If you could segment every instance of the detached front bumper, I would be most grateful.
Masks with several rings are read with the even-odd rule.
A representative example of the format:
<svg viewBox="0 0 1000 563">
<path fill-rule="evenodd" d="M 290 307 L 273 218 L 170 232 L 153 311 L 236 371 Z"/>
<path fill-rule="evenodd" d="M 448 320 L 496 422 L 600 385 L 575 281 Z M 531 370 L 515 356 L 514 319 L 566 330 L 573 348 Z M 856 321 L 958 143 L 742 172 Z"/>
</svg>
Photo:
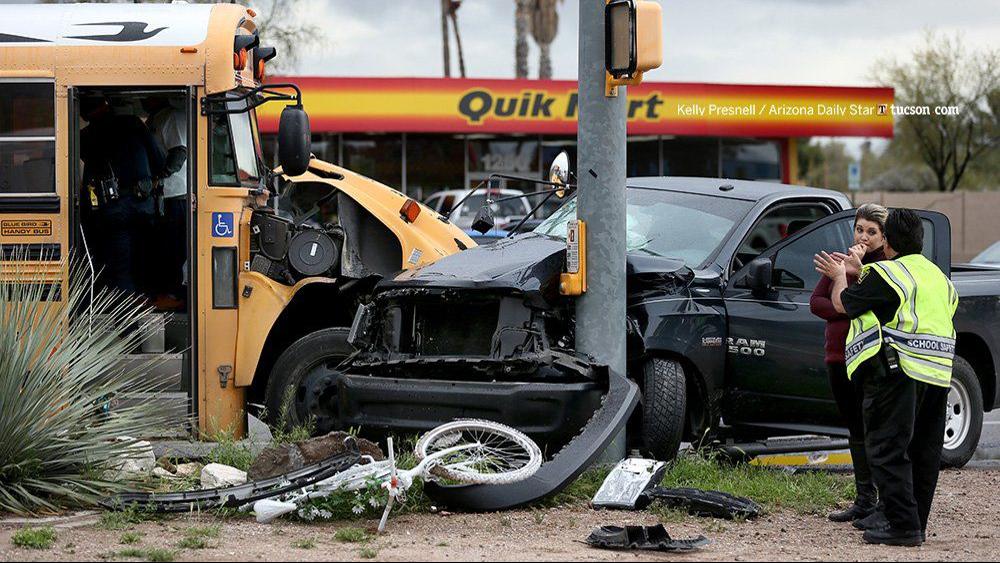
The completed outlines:
<svg viewBox="0 0 1000 563">
<path fill-rule="evenodd" d="M 385 430 L 422 432 L 458 418 L 479 418 L 499 422 L 519 429 L 541 443 L 561 446 L 574 437 L 600 407 L 606 387 L 594 381 L 570 383 L 523 383 L 454 381 L 392 378 L 361 375 L 344 375 L 339 379 L 338 398 L 341 427 L 360 427 L 370 430 Z"/>
</svg>

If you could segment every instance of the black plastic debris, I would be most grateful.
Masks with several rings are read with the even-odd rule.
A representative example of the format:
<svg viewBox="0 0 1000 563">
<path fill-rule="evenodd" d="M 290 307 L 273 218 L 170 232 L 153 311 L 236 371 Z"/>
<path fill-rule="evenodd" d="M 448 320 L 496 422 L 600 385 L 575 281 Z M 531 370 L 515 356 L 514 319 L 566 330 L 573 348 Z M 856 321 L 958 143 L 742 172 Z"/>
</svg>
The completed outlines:
<svg viewBox="0 0 1000 563">
<path fill-rule="evenodd" d="M 110 510 L 123 510 L 130 507 L 135 507 L 144 511 L 162 513 L 173 513 L 226 508 L 237 508 L 262 499 L 275 497 L 291 491 L 311 485 L 340 473 L 359 463 L 361 458 L 357 443 L 352 437 L 344 441 L 344 450 L 322 461 L 283 475 L 251 482 L 229 488 L 185 491 L 173 493 L 121 493 L 106 498 L 99 502 L 101 506 Z"/>
<path fill-rule="evenodd" d="M 596 529 L 588 536 L 586 543 L 593 547 L 605 549 L 615 549 L 622 550 L 629 549 L 672 552 L 677 551 L 690 551 L 709 544 L 710 540 L 703 536 L 687 539 L 672 539 L 662 524 L 652 526 L 603 526 Z"/>
<path fill-rule="evenodd" d="M 670 508 L 681 509 L 686 509 L 689 514 L 697 516 L 704 516 L 728 519 L 743 518 L 750 519 L 759 516 L 763 511 L 762 507 L 752 500 L 718 491 L 708 491 L 691 488 L 669 488 L 657 487 L 646 491 L 641 494 L 636 504 L 637 509 L 643 509 L 647 507 L 654 501 L 661 502 Z"/>
</svg>

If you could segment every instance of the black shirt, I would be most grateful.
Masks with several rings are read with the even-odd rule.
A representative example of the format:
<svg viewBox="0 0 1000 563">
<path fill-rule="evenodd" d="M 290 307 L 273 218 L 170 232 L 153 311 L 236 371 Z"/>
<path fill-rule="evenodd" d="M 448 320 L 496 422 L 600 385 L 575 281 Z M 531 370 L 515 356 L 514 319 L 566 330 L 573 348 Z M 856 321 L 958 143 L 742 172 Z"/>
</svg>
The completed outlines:
<svg viewBox="0 0 1000 563">
<path fill-rule="evenodd" d="M 848 288 L 841 295 L 841 300 L 848 317 L 854 319 L 869 311 L 873 312 L 881 325 L 885 325 L 895 316 L 901 304 L 900 297 L 892 287 L 880 275 L 869 268 L 869 272 Z"/>
<path fill-rule="evenodd" d="M 122 189 L 134 187 L 139 181 L 150 180 L 161 172 L 164 166 L 164 156 L 144 123 L 137 117 L 129 115 L 117 115 L 111 114 L 91 123 L 81 131 L 81 157 L 86 165 L 85 174 L 88 178 L 100 174 L 109 166 L 114 172 Z"/>
</svg>

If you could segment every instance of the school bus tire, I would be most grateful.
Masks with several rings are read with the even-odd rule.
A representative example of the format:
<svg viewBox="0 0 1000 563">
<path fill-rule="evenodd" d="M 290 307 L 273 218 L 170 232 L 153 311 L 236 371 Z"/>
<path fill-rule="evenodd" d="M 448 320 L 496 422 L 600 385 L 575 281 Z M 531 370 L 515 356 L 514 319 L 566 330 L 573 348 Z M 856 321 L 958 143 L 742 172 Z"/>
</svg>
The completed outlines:
<svg viewBox="0 0 1000 563">
<path fill-rule="evenodd" d="M 309 401 L 310 384 L 315 385 L 318 377 L 331 377 L 331 371 L 325 367 L 338 362 L 352 353 L 353 349 L 347 341 L 349 328 L 328 328 L 308 334 L 296 341 L 281 354 L 274 365 L 267 383 L 264 399 L 268 422 L 273 424 L 279 421 L 282 406 L 289 388 L 294 389 L 286 423 L 290 426 L 302 425 L 308 421 L 310 415 L 314 417 L 315 434 L 323 434 L 336 429 L 336 414 L 328 410 L 318 413 L 307 408 Z M 335 404 L 331 399 L 322 404 Z"/>
</svg>

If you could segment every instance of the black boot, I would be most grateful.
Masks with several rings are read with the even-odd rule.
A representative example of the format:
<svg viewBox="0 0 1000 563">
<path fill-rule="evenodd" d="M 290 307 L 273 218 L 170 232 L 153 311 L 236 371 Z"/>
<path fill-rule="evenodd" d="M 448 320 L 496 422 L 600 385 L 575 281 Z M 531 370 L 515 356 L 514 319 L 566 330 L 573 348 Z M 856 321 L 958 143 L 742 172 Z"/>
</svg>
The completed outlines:
<svg viewBox="0 0 1000 563">
<path fill-rule="evenodd" d="M 890 527 L 882 530 L 865 530 L 863 537 L 863 542 L 871 544 L 877 544 L 897 546 L 914 547 L 921 545 L 924 541 L 924 534 L 919 530 L 897 530 Z"/>
<path fill-rule="evenodd" d="M 883 511 L 877 509 L 874 513 L 864 518 L 856 520 L 851 524 L 858 530 L 883 530 L 889 528 L 889 523 Z"/>
<path fill-rule="evenodd" d="M 866 518 L 876 511 L 877 503 L 877 493 L 873 484 L 863 441 L 849 440 L 853 463 L 856 487 L 856 498 L 853 504 L 845 510 L 831 513 L 828 517 L 832 522 L 848 522 Z"/>
</svg>

